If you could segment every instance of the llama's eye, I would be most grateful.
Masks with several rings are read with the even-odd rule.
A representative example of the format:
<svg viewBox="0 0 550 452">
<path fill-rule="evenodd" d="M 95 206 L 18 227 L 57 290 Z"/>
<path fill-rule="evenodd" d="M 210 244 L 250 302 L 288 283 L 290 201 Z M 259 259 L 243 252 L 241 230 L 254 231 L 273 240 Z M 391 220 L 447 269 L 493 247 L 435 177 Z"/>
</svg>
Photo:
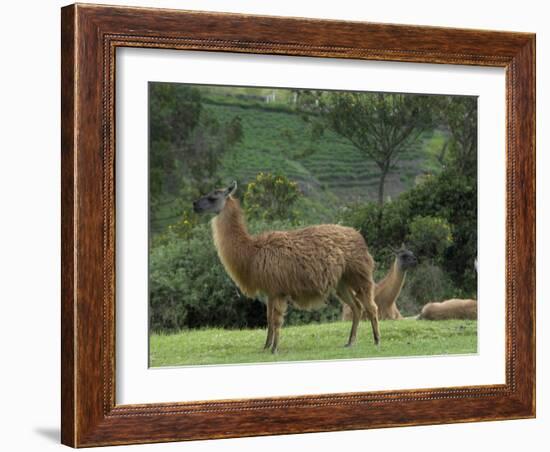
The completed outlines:
<svg viewBox="0 0 550 452">
<path fill-rule="evenodd" d="M 208 201 L 214 202 L 216 199 L 215 197 L 211 196 L 209 196 L 208 199 Z"/>
</svg>

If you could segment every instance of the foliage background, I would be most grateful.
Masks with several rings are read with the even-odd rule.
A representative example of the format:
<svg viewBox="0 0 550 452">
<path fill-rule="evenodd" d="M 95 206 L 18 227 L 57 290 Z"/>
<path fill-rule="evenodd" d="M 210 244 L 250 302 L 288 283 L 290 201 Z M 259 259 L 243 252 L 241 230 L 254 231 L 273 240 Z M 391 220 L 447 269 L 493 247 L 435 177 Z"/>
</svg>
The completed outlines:
<svg viewBox="0 0 550 452">
<path fill-rule="evenodd" d="M 452 297 L 475 296 L 477 284 L 473 263 L 477 252 L 477 101 L 473 97 L 347 93 L 305 90 L 206 86 L 160 83 L 149 83 L 150 132 L 150 330 L 164 332 L 203 327 L 248 328 L 266 325 L 263 301 L 244 298 L 222 268 L 211 240 L 209 219 L 192 213 L 191 202 L 201 195 L 234 179 L 239 183 L 238 193 L 252 232 L 300 227 L 320 223 L 340 223 L 355 227 L 363 234 L 377 263 L 376 280 L 383 276 L 394 258 L 391 249 L 405 242 L 419 258 L 420 265 L 410 273 L 398 303 L 403 315 L 417 314 L 424 303 Z M 286 324 L 321 322 L 339 319 L 341 306 L 332 298 L 323 310 L 306 312 L 290 309 Z"/>
</svg>

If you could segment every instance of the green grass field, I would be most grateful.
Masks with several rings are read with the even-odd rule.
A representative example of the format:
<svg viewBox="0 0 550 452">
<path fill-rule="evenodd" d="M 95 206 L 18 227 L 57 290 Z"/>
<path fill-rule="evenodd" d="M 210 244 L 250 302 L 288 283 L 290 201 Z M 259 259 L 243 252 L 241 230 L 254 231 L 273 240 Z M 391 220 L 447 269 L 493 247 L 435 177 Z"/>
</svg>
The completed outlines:
<svg viewBox="0 0 550 452">
<path fill-rule="evenodd" d="M 400 321 L 381 321 L 380 327 L 382 338 L 380 347 L 373 345 L 370 323 L 364 322 L 360 325 L 357 344 L 352 348 L 343 347 L 348 337 L 351 323 L 342 321 L 330 323 L 283 327 L 278 354 L 274 355 L 263 350 L 266 332 L 262 329 L 248 330 L 234 330 L 212 329 L 188 330 L 173 334 L 153 334 L 150 338 L 150 367 L 272 362 L 391 357 L 461 354 L 477 353 L 477 322 L 460 320 L 446 321 L 427 321 L 404 320 Z"/>
</svg>

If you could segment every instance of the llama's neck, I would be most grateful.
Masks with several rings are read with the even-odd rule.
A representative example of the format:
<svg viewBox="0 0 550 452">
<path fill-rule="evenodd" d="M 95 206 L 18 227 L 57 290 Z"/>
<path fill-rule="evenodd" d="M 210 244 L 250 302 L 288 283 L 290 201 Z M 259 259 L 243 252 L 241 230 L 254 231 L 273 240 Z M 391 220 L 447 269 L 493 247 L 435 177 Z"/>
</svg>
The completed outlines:
<svg viewBox="0 0 550 452">
<path fill-rule="evenodd" d="M 383 299 L 378 301 L 384 301 L 384 304 L 391 304 L 399 295 L 404 283 L 406 275 L 406 270 L 403 270 L 396 259 L 395 259 L 387 275 L 376 285 L 375 293 L 375 297 Z"/>
<path fill-rule="evenodd" d="M 212 220 L 212 227 L 214 242 L 220 259 L 226 270 L 232 278 L 242 289 L 248 279 L 250 271 L 250 263 L 252 255 L 254 251 L 253 240 L 247 229 L 243 213 L 237 200 L 231 197 L 226 200 L 223 210 Z"/>
</svg>

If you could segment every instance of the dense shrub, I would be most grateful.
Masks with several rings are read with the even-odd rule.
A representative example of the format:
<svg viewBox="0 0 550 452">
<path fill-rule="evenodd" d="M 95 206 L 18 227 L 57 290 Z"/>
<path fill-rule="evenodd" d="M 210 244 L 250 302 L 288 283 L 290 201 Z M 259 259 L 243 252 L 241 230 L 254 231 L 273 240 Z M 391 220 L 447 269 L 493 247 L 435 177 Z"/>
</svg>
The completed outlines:
<svg viewBox="0 0 550 452">
<path fill-rule="evenodd" d="M 398 247 L 405 241 L 409 231 L 408 211 L 406 203 L 402 199 L 398 198 L 396 200 L 387 203 L 382 206 L 377 203 L 371 202 L 364 204 L 355 204 L 343 210 L 341 222 L 357 229 L 364 236 L 370 251 L 378 264 L 385 262 L 389 263 L 393 260 L 394 254 L 392 249 Z"/>
<path fill-rule="evenodd" d="M 439 217 L 423 216 L 417 216 L 411 222 L 409 226 L 408 242 L 418 255 L 427 257 L 435 261 L 441 261 L 445 251 L 453 242 L 450 224 L 444 219 Z"/>
<path fill-rule="evenodd" d="M 344 211 L 341 221 L 358 229 L 364 236 L 377 262 L 385 262 L 391 254 L 389 247 L 395 247 L 414 237 L 422 242 L 420 229 L 440 229 L 442 242 L 439 249 L 442 254 L 438 260 L 441 267 L 450 277 L 454 285 L 467 293 L 474 293 L 477 286 L 475 273 L 473 264 L 477 254 L 477 186 L 475 180 L 461 175 L 449 168 L 438 176 L 427 177 L 422 183 L 382 206 L 372 203 L 352 206 Z M 435 250 L 425 249 L 425 244 L 419 249 L 412 249 L 420 260 L 427 259 L 433 260 Z M 452 243 L 444 237 L 448 225 Z M 415 220 L 419 222 L 411 232 L 411 226 Z M 430 220 L 418 220 L 418 217 L 433 218 Z M 437 225 L 437 220 L 443 223 Z M 445 244 L 445 250 L 441 251 Z"/>
<path fill-rule="evenodd" d="M 150 251 L 150 326 L 153 331 L 171 331 L 189 328 L 214 326 L 228 328 L 244 328 L 263 327 L 266 323 L 265 303 L 259 298 L 252 300 L 243 295 L 227 274 L 220 262 L 212 240 L 209 224 L 197 224 L 189 235 L 187 229 L 184 238 L 177 231 L 169 231 L 153 244 Z M 290 306 L 285 320 L 286 324 L 297 324 L 318 321 L 334 320 L 339 317 L 340 308 L 336 301 L 331 300 L 326 308 L 317 311 L 305 312 Z M 290 222 L 281 221 L 271 222 L 254 221 L 249 223 L 251 230 L 255 232 L 271 229 L 288 229 L 294 226 Z"/>
<path fill-rule="evenodd" d="M 294 219 L 296 216 L 292 209 L 293 205 L 300 196 L 300 192 L 297 183 L 290 180 L 283 175 L 259 172 L 256 177 L 255 180 L 247 184 L 244 196 L 244 204 L 248 219 L 258 219 L 270 221 L 277 219 Z"/>
<path fill-rule="evenodd" d="M 168 232 L 163 244 L 151 248 L 150 259 L 150 287 L 151 329 L 156 330 L 175 330 L 187 327 L 220 325 L 237 327 L 256 326 L 247 324 L 251 303 L 243 303 L 242 297 L 220 263 L 213 245 L 208 224 L 195 227 L 191 236 L 185 240 L 174 233 Z"/>
<path fill-rule="evenodd" d="M 412 271 L 408 272 L 406 282 L 397 302 L 403 316 L 417 315 L 425 303 L 433 301 L 438 301 L 461 296 L 461 291 L 454 286 L 448 275 L 440 267 L 429 262 L 425 261 L 419 265 Z"/>
<path fill-rule="evenodd" d="M 255 327 L 265 324 L 265 308 L 260 301 L 250 300 L 243 296 L 226 273 L 220 262 L 212 242 L 210 228 L 206 223 L 195 227 L 191 236 L 185 239 L 172 232 L 168 232 L 162 244 L 152 247 L 150 262 L 150 305 L 151 311 L 150 320 L 152 330 L 176 330 L 184 328 L 215 326 L 238 328 Z"/>
<path fill-rule="evenodd" d="M 170 224 L 167 228 L 167 232 L 155 235 L 153 238 L 153 245 L 168 243 L 175 238 L 186 239 L 190 238 L 194 229 L 199 223 L 199 216 L 193 212 L 193 210 L 189 208 L 184 208 L 180 217 L 177 222 Z"/>
</svg>

